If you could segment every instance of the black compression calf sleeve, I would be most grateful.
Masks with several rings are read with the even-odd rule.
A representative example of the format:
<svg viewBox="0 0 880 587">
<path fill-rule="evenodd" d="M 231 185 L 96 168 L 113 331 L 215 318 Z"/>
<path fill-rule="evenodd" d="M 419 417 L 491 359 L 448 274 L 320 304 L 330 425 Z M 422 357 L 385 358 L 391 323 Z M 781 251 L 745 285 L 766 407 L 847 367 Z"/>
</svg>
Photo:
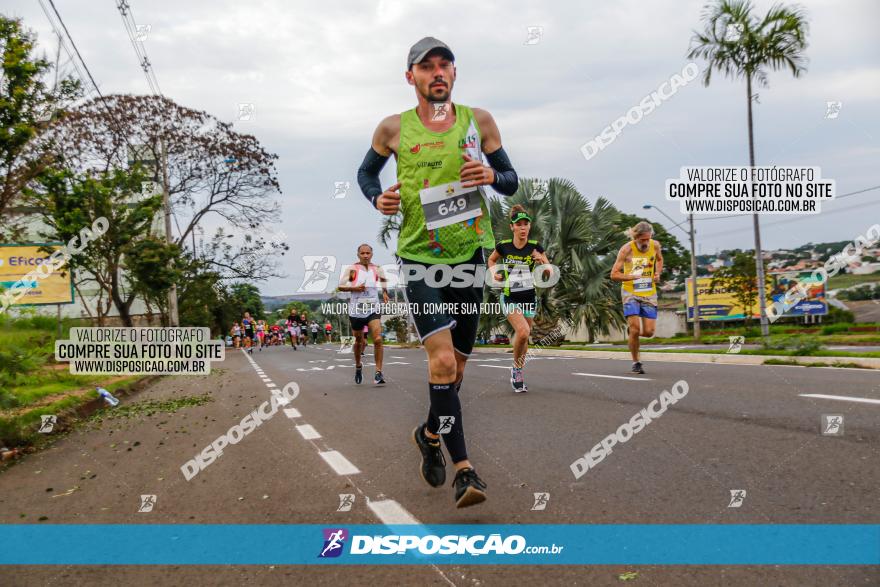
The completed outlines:
<svg viewBox="0 0 880 587">
<path fill-rule="evenodd" d="M 514 194 L 518 188 L 518 178 L 510 160 L 502 147 L 492 153 L 487 153 L 486 157 L 489 164 L 493 169 L 495 173 L 495 179 L 491 185 L 498 192 L 508 196 Z"/>
<path fill-rule="evenodd" d="M 453 383 L 437 384 L 429 383 L 429 389 L 431 405 L 431 415 L 436 427 L 432 427 L 430 421 L 428 427 L 429 432 L 440 434 L 443 438 L 453 464 L 467 459 L 467 455 L 461 415 L 461 404 Z M 455 419 L 451 421 L 447 419 L 451 417 Z"/>
<path fill-rule="evenodd" d="M 371 203 L 375 208 L 377 197 L 383 193 L 378 175 L 390 157 L 383 156 L 377 152 L 371 147 L 358 170 L 357 180 L 363 194 Z"/>
<path fill-rule="evenodd" d="M 429 408 L 428 416 L 426 421 L 427 425 L 427 430 L 436 435 L 438 429 L 440 425 L 439 420 L 432 410 Z M 460 392 L 462 382 L 461 380 L 453 384 L 456 393 Z"/>
</svg>

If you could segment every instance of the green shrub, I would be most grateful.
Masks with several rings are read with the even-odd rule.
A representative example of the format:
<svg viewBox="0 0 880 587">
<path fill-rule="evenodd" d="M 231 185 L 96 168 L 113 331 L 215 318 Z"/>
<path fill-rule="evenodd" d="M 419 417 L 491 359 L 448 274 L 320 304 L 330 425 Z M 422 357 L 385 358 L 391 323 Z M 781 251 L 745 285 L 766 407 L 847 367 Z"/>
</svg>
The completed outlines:
<svg viewBox="0 0 880 587">
<path fill-rule="evenodd" d="M 818 351 L 822 349 L 822 345 L 816 338 L 810 337 L 799 337 L 794 343 L 794 355 L 799 356 L 807 356 L 814 355 Z"/>
<path fill-rule="evenodd" d="M 833 306 L 829 306 L 829 314 L 823 319 L 828 323 L 832 324 L 841 323 L 853 323 L 855 320 L 855 315 L 850 311 L 841 309 Z"/>
<path fill-rule="evenodd" d="M 823 326 L 821 330 L 821 335 L 831 335 L 846 332 L 855 325 L 849 322 L 841 322 Z"/>
</svg>

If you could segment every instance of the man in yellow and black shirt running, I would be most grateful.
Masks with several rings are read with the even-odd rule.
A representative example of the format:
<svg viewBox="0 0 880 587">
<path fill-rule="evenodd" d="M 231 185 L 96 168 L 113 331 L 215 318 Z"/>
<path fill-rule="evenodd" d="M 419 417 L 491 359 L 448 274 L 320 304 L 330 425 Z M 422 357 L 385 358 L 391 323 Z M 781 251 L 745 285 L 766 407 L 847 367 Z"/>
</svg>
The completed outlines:
<svg viewBox="0 0 880 587">
<path fill-rule="evenodd" d="M 657 289 L 663 267 L 663 260 L 660 243 L 652 239 L 654 232 L 651 224 L 642 220 L 629 230 L 632 240 L 621 247 L 611 273 L 611 280 L 622 282 L 622 298 L 625 318 L 628 324 L 628 344 L 633 360 L 632 373 L 645 374 L 639 355 L 639 336 L 650 337 L 654 335 L 657 313 L 658 300 Z"/>
</svg>

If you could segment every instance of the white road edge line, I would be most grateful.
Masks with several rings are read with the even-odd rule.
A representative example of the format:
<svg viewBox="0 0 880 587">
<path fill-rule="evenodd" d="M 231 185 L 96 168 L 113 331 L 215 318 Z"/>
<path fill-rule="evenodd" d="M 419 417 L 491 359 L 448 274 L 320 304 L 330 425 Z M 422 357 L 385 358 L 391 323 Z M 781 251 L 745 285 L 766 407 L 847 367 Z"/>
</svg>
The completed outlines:
<svg viewBox="0 0 880 587">
<path fill-rule="evenodd" d="M 493 365 L 482 364 L 478 364 L 478 366 L 485 367 L 496 368 L 505 369 L 509 369 L 511 368 L 507 366 Z"/>
<path fill-rule="evenodd" d="M 599 374 L 576 372 L 573 373 L 573 375 L 604 378 L 608 378 L 625 380 L 640 381 L 652 381 L 652 379 L 648 378 L 629 377 L 623 376 L 618 376 Z"/>
<path fill-rule="evenodd" d="M 296 426 L 296 429 L 305 440 L 311 440 L 321 438 L 321 436 L 312 425 L 305 424 Z"/>
<path fill-rule="evenodd" d="M 839 396 L 820 394 L 799 394 L 799 396 L 804 397 L 824 399 L 844 401 L 849 401 L 859 403 L 864 403 L 880 405 L 880 399 L 863 398 L 844 396 Z"/>
<path fill-rule="evenodd" d="M 285 407 L 284 412 L 287 417 L 292 419 L 301 417 L 301 413 L 295 408 L 286 408 Z"/>
<path fill-rule="evenodd" d="M 387 525 L 421 525 L 421 523 L 417 520 L 404 508 L 396 501 L 389 499 L 378 501 L 368 501 L 368 506 L 370 509 L 381 522 Z"/>
<path fill-rule="evenodd" d="M 318 453 L 330 467 L 339 475 L 346 475 L 359 474 L 360 470 L 337 451 L 332 450 L 330 451 L 322 451 Z"/>
</svg>

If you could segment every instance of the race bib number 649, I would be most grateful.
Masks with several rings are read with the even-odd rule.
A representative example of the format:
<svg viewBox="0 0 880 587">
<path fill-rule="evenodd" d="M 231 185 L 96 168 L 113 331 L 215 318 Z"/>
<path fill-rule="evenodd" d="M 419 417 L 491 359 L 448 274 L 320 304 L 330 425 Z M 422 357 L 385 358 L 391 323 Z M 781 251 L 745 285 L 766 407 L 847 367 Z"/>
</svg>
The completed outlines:
<svg viewBox="0 0 880 587">
<path fill-rule="evenodd" d="M 426 222 L 426 228 L 430 230 L 468 220 L 482 215 L 481 205 L 482 195 L 478 189 L 470 188 L 461 188 L 461 181 L 457 181 L 419 190 L 420 198 Z"/>
</svg>

